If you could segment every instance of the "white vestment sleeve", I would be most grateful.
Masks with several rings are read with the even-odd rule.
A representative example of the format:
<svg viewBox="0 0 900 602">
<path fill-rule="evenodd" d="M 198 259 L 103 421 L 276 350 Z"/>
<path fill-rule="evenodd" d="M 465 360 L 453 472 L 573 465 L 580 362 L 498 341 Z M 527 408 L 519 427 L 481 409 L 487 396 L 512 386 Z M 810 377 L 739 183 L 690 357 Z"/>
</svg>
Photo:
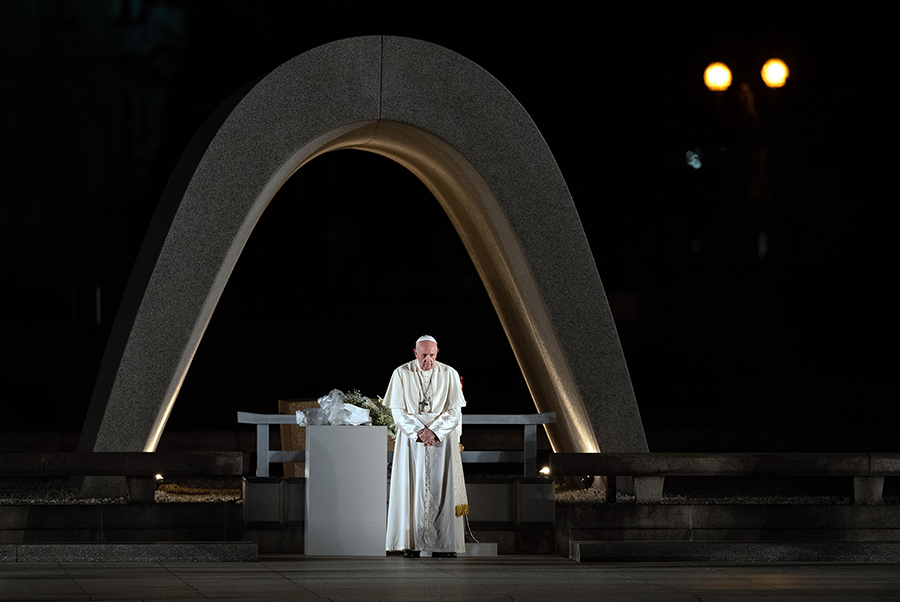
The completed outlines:
<svg viewBox="0 0 900 602">
<path fill-rule="evenodd" d="M 457 407 L 446 411 L 436 418 L 429 427 L 437 437 L 439 441 L 443 441 L 459 424 L 461 420 L 461 410 Z"/>
<path fill-rule="evenodd" d="M 426 427 L 415 415 L 411 414 L 404 410 L 392 407 L 391 412 L 396 425 L 399 430 L 414 442 L 418 440 L 418 432 Z"/>
</svg>

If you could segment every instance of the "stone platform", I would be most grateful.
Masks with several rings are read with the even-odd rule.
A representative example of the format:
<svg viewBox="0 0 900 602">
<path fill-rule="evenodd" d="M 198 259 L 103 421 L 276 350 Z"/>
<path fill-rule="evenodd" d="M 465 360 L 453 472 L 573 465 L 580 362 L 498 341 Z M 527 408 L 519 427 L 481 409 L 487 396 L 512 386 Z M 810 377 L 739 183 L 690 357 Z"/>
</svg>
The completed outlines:
<svg viewBox="0 0 900 602">
<path fill-rule="evenodd" d="M 726 562 L 733 563 L 746 562 L 761 563 L 784 562 L 819 563 L 838 562 L 900 562 L 900 542 L 748 542 L 726 541 L 589 541 L 591 542 L 572 542 L 570 558 L 579 562 Z"/>
<path fill-rule="evenodd" d="M 440 600 L 542 602 L 557 600 L 608 600 L 619 602 L 740 602 L 751 600 L 790 602 L 900 602 L 900 573 L 896 564 L 767 564 L 761 565 L 706 563 L 579 563 L 553 556 L 501 556 L 493 559 L 475 558 L 409 560 L 396 556 L 376 558 L 279 556 L 261 558 L 259 562 L 229 563 L 94 563 L 86 564 L 0 563 L 0 600 L 56 602 L 80 600 L 133 600 L 177 602 L 191 600 L 252 600 L 256 602 L 335 600 L 348 601 L 414 599 L 418 585 L 434 588 Z"/>
<path fill-rule="evenodd" d="M 657 562 L 661 561 L 720 562 L 900 562 L 900 505 L 859 506 L 847 504 L 597 504 L 557 505 L 557 520 L 555 528 L 558 555 L 582 562 Z"/>
<path fill-rule="evenodd" d="M 254 542 L 163 542 L 101 543 L 29 543 L 0 545 L 0 562 L 38 563 L 137 562 L 254 562 L 258 560 L 258 549 Z"/>
<path fill-rule="evenodd" d="M 831 503 L 687 503 L 671 500 L 658 504 L 555 503 L 536 497 L 551 504 L 549 516 L 521 503 L 514 492 L 547 485 L 520 479 L 480 479 L 471 482 L 470 499 L 492 500 L 493 505 L 482 504 L 470 516 L 470 527 L 477 541 L 495 544 L 498 553 L 566 557 L 577 561 L 856 562 L 892 562 L 900 559 L 900 504 L 853 505 L 847 496 L 827 497 Z M 299 555 L 304 553 L 304 528 L 302 506 L 295 507 L 291 500 L 303 500 L 290 489 L 300 484 L 287 480 L 274 484 L 275 492 L 267 504 L 225 502 L 85 505 L 9 505 L 0 507 L 0 556 L 7 562 L 31 558 L 119 560 L 188 559 L 186 549 L 197 560 L 233 558 L 228 554 L 245 554 L 241 545 L 254 546 L 258 553 Z M 204 548 L 190 548 L 198 542 L 221 545 L 212 552 Z"/>
</svg>

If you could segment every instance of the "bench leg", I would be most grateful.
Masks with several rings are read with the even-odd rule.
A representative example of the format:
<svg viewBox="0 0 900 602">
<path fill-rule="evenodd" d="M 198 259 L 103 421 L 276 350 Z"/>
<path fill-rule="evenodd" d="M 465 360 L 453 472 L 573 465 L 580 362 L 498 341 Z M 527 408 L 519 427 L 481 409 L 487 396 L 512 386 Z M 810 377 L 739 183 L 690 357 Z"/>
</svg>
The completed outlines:
<svg viewBox="0 0 900 602">
<path fill-rule="evenodd" d="M 665 477 L 634 477 L 634 487 L 636 503 L 658 503 L 661 501 Z"/>
<path fill-rule="evenodd" d="M 530 425 L 524 425 L 524 477 L 533 477 L 537 476 L 536 461 L 537 452 L 536 437 L 536 425 L 532 424 Z"/>
<path fill-rule="evenodd" d="M 854 504 L 883 504 L 883 491 L 884 477 L 854 477 Z"/>
<path fill-rule="evenodd" d="M 142 476 L 128 476 L 125 478 L 131 503 L 154 503 L 157 486 L 157 481 L 155 476 Z"/>
</svg>

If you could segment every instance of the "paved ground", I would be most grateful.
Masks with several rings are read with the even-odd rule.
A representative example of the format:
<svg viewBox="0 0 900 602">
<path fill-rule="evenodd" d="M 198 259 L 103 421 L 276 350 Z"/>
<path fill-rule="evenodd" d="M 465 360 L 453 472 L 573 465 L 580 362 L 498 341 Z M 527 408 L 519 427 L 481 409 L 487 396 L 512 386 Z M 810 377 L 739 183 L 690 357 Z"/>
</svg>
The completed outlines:
<svg viewBox="0 0 900 602">
<path fill-rule="evenodd" d="M 759 565 L 685 564 L 580 564 L 556 557 L 508 556 L 449 560 L 386 558 L 267 557 L 256 563 L 232 563 L 49 564 L 0 563 L 0 600 L 80 601 L 85 600 L 163 600 L 174 602 L 185 600 L 334 601 L 414 600 L 475 602 L 488 601 L 514 602 L 563 600 L 569 602 L 585 600 L 659 602 L 793 601 L 814 602 L 900 602 L 900 564 L 777 564 Z"/>
</svg>

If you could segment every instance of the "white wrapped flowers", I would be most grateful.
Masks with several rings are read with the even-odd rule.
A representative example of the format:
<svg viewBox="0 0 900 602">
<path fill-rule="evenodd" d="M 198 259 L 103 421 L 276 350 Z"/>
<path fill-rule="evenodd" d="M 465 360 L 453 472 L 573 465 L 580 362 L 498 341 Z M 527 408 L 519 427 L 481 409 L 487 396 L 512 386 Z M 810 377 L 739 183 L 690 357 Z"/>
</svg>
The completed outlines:
<svg viewBox="0 0 900 602">
<path fill-rule="evenodd" d="M 320 407 L 304 410 L 297 410 L 296 415 L 297 424 L 301 426 L 320 425 L 371 425 L 370 410 L 343 402 L 345 395 L 339 390 L 333 389 L 329 394 L 318 399 Z"/>
</svg>

